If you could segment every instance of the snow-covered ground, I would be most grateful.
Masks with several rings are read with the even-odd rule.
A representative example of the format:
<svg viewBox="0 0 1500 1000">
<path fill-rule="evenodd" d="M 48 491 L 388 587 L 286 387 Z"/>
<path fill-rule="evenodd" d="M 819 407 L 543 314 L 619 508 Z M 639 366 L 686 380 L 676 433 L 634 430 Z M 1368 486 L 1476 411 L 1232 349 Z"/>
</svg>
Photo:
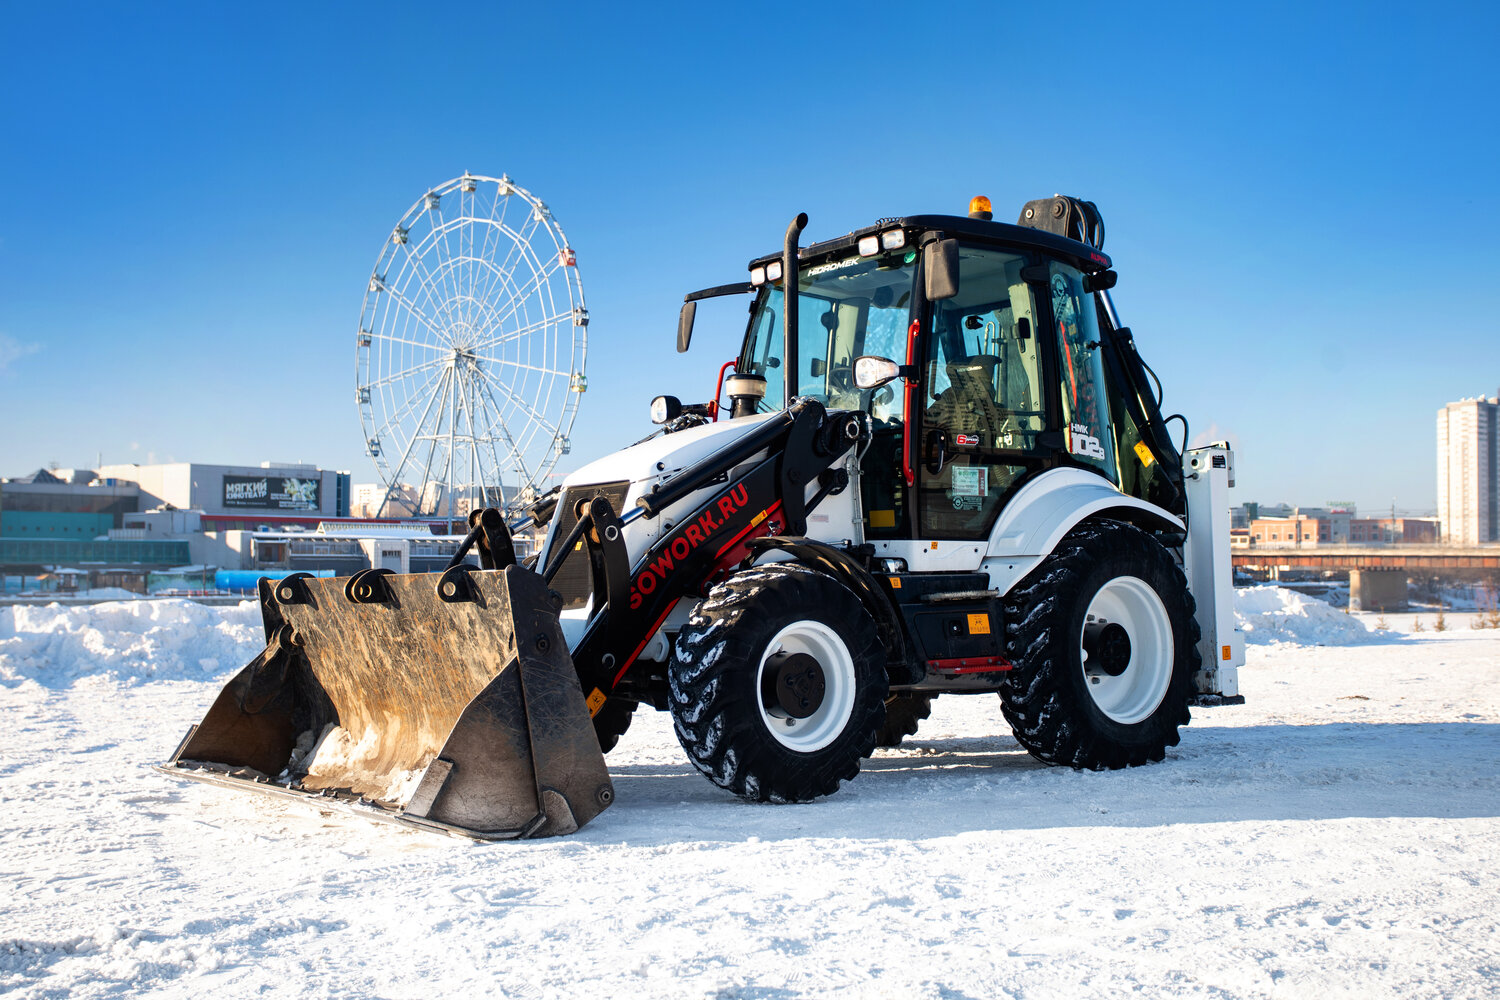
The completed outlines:
<svg viewBox="0 0 1500 1000">
<path fill-rule="evenodd" d="M 1242 675 L 1247 706 L 1202 708 L 1164 764 L 1124 772 L 1087 775 L 1038 765 L 1009 738 L 994 697 L 943 698 L 915 740 L 868 760 L 861 776 L 830 799 L 803 806 L 749 806 L 716 789 L 687 766 L 664 716 L 643 712 L 610 759 L 618 802 L 574 837 L 481 847 L 293 803 L 174 780 L 151 771 L 259 642 L 255 608 L 210 609 L 179 602 L 0 610 L 0 994 L 21 996 L 676 997 L 1064 998 L 1097 997 L 1482 997 L 1500 993 L 1500 631 L 1471 629 L 1468 615 L 1449 615 L 1445 633 L 1419 615 L 1349 616 L 1272 589 L 1241 594 L 1250 660 Z"/>
</svg>

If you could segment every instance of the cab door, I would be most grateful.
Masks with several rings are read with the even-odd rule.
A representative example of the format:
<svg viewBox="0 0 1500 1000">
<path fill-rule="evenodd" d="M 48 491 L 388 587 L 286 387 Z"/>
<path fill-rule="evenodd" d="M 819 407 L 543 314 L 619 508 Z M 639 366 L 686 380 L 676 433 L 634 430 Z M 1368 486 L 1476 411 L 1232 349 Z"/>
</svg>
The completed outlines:
<svg viewBox="0 0 1500 1000">
<path fill-rule="evenodd" d="M 1040 342 L 1039 312 L 1031 284 L 1021 274 L 1033 262 L 1026 254 L 989 248 L 960 247 L 959 294 L 932 304 L 923 340 L 916 448 L 917 537 L 962 540 L 986 538 L 1003 504 L 1029 473 L 1045 467 L 1049 456 L 1045 351 Z"/>
<path fill-rule="evenodd" d="M 911 538 L 907 510 L 909 493 L 904 478 L 903 447 L 905 439 L 906 397 L 902 381 L 898 381 L 869 392 L 865 406 L 871 417 L 872 440 L 862 459 L 860 495 L 868 538 Z M 906 297 L 884 296 L 870 303 L 861 327 L 864 332 L 860 353 L 895 359 L 906 359 L 909 314 Z"/>
</svg>

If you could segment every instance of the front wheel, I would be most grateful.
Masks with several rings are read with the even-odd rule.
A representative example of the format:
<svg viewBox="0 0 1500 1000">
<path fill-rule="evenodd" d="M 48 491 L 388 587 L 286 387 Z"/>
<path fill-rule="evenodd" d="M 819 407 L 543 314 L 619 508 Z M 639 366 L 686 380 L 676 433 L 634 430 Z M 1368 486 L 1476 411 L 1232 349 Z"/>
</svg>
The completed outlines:
<svg viewBox="0 0 1500 1000">
<path fill-rule="evenodd" d="M 1006 596 L 1006 654 L 1014 665 L 1000 693 L 1004 714 L 1018 741 L 1037 759 L 1084 769 L 1114 769 L 1163 759 L 1166 747 L 1179 743 L 1179 726 L 1188 724 L 1191 680 L 1200 663 L 1194 603 L 1181 570 L 1165 548 L 1140 528 L 1120 522 L 1096 521 L 1077 525 L 1042 564 Z"/>
<path fill-rule="evenodd" d="M 858 773 L 861 759 L 870 754 L 884 719 L 888 684 L 875 621 L 851 591 L 833 578 L 795 563 L 773 563 L 737 573 L 711 591 L 679 634 L 676 654 L 668 672 L 674 729 L 691 762 L 716 785 L 756 801 L 803 801 L 830 794 Z"/>
</svg>

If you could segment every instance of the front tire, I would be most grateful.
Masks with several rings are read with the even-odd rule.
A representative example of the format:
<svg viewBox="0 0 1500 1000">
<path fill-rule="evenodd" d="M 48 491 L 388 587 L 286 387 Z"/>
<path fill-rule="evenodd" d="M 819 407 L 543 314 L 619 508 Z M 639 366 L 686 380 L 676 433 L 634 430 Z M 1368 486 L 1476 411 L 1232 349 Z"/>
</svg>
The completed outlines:
<svg viewBox="0 0 1500 1000">
<path fill-rule="evenodd" d="M 1179 727 L 1188 724 L 1192 677 L 1200 665 L 1194 603 L 1182 572 L 1168 551 L 1142 529 L 1118 521 L 1091 521 L 1075 527 L 1042 564 L 1006 596 L 1006 653 L 1014 666 L 1001 691 L 1003 711 L 1017 739 L 1032 755 L 1045 762 L 1092 770 L 1115 769 L 1163 759 L 1166 747 L 1179 743 Z"/>
<path fill-rule="evenodd" d="M 888 688 L 883 652 L 873 618 L 848 588 L 826 575 L 795 563 L 772 563 L 737 573 L 711 590 L 678 636 L 677 652 L 668 672 L 674 729 L 691 762 L 716 785 L 755 801 L 804 801 L 833 793 L 841 782 L 857 776 L 861 759 L 870 754 L 885 717 L 884 701 Z"/>
</svg>

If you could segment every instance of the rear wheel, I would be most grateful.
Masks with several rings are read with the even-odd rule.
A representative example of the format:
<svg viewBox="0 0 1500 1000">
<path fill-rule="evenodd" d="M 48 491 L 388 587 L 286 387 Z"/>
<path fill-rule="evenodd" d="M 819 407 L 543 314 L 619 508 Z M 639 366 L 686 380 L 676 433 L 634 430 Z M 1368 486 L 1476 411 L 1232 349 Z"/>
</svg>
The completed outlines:
<svg viewBox="0 0 1500 1000">
<path fill-rule="evenodd" d="M 860 760 L 870 754 L 885 716 L 884 702 L 888 685 L 875 622 L 849 588 L 826 575 L 796 564 L 775 563 L 739 572 L 712 590 L 679 634 L 676 656 L 668 672 L 675 732 L 693 764 L 715 784 L 751 800 L 802 801 L 830 794 L 858 773 Z"/>
<path fill-rule="evenodd" d="M 917 693 L 901 693 L 889 696 L 886 700 L 886 720 L 877 736 L 876 745 L 880 747 L 898 747 L 907 736 L 915 735 L 921 722 L 930 716 L 933 695 Z"/>
<path fill-rule="evenodd" d="M 593 724 L 602 752 L 609 753 L 618 743 L 620 738 L 629 728 L 638 703 L 624 698 L 612 697 L 607 699 L 593 719 Z"/>
<path fill-rule="evenodd" d="M 1034 572 L 1006 597 L 1006 650 L 1014 666 L 1000 693 L 1004 714 L 1019 742 L 1039 760 L 1086 769 L 1114 769 L 1163 759 L 1166 747 L 1179 743 L 1178 727 L 1188 723 L 1192 677 L 1200 661 L 1194 603 L 1181 570 L 1167 550 L 1141 529 L 1120 522 L 1098 521 L 1076 526 Z"/>
</svg>

